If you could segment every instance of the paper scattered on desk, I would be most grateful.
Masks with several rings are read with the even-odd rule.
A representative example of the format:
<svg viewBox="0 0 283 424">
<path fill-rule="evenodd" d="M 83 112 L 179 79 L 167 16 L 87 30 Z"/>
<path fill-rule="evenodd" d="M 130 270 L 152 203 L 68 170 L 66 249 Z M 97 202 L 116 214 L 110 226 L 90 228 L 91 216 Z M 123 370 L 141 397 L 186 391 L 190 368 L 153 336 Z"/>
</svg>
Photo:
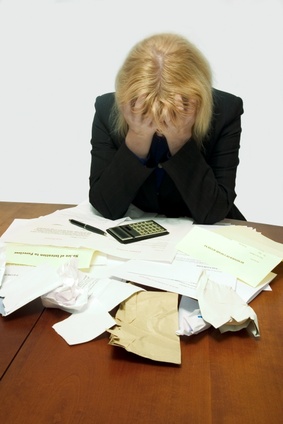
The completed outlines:
<svg viewBox="0 0 283 424">
<path fill-rule="evenodd" d="M 283 261 L 283 244 L 275 241 L 263 235 L 257 231 L 253 228 L 242 225 L 232 225 L 228 226 L 219 226 L 214 231 L 228 238 L 251 246 L 260 250 L 263 250 L 271 254 L 280 257 Z"/>
<path fill-rule="evenodd" d="M 178 335 L 183 335 L 190 336 L 196 334 L 209 328 L 212 325 L 204 320 L 200 309 L 198 301 L 189 297 L 183 296 L 182 295 L 179 307 L 179 328 L 176 333 Z"/>
<path fill-rule="evenodd" d="M 154 217 L 136 209 L 120 220 L 111 221 L 101 217 L 89 202 L 55 212 L 46 216 L 28 220 L 16 219 L 0 239 L 0 312 L 4 317 L 34 299 L 41 296 L 44 306 L 60 308 L 73 314 L 53 327 L 69 344 L 83 343 L 95 338 L 107 329 L 112 328 L 111 342 L 138 354 L 157 360 L 180 363 L 180 356 L 178 335 L 196 334 L 211 325 L 217 325 L 220 331 L 236 331 L 245 327 L 255 335 L 259 335 L 256 315 L 246 304 L 268 285 L 276 275 L 270 271 L 283 259 L 283 245 L 272 241 L 251 228 L 227 225 L 201 227 L 193 224 L 191 220 L 179 218 L 175 219 L 157 216 L 154 219 L 169 230 L 169 235 L 163 238 L 146 240 L 132 245 L 123 245 L 109 236 L 104 237 L 73 226 L 69 223 L 70 217 L 104 229 L 127 221 L 145 219 Z M 141 340 L 133 338 L 137 330 L 142 335 L 141 329 L 134 326 L 143 320 L 137 317 L 129 327 L 127 312 L 123 324 L 112 327 L 115 322 L 109 312 L 121 302 L 132 306 L 130 299 L 144 297 L 136 294 L 143 289 L 124 281 L 131 281 L 157 288 L 166 292 L 154 292 L 155 303 L 170 310 L 169 317 L 157 310 L 155 319 L 151 314 L 156 305 L 148 300 L 149 309 L 143 304 L 147 319 L 153 329 L 153 335 L 145 329 L 145 345 Z M 171 303 L 167 306 L 163 295 L 176 299 L 178 294 L 183 295 L 180 306 L 179 323 Z M 76 266 L 65 262 L 69 257 L 78 259 Z M 158 349 L 152 353 L 149 348 L 150 343 L 157 343 Z M 11 266 L 9 262 L 25 264 L 30 266 Z M 204 274 L 206 278 L 205 290 L 199 291 L 204 280 Z M 59 262 L 63 267 L 58 274 Z M 88 269 L 88 274 L 78 271 Z M 43 257 L 45 264 L 40 264 Z M 197 300 L 200 292 L 201 300 Z"/>
<path fill-rule="evenodd" d="M 108 228 L 122 221 L 129 221 L 130 219 L 126 217 L 121 220 L 113 221 L 105 219 L 96 215 L 93 211 L 86 216 L 77 213 L 70 208 L 62 210 L 48 216 L 30 220 L 15 220 L 1 237 L 4 242 L 28 245 L 67 247 L 76 249 L 81 248 L 89 249 L 98 251 L 108 255 L 126 259 L 132 259 L 138 257 L 145 260 L 160 260 L 166 262 L 171 262 L 176 252 L 175 246 L 177 241 L 180 240 L 184 233 L 192 225 L 188 220 L 181 220 L 178 228 L 173 222 L 171 226 L 177 229 L 166 237 L 148 239 L 135 243 L 130 246 L 127 244 L 122 244 L 109 235 L 102 236 L 83 229 L 77 228 L 69 222 L 69 218 L 74 218 L 102 229 Z"/>
<path fill-rule="evenodd" d="M 260 284 L 255 287 L 253 287 L 239 280 L 237 280 L 236 290 L 235 290 L 238 295 L 247 303 L 250 303 L 261 291 L 266 290 L 271 290 L 271 288 L 269 284 L 277 275 L 276 273 L 270 272 L 262 281 Z"/>
<path fill-rule="evenodd" d="M 204 272 L 200 279 L 197 290 L 199 305 L 203 319 L 214 327 L 219 329 L 221 333 L 228 331 L 238 331 L 244 328 L 255 337 L 259 337 L 260 336 L 257 316 L 253 309 L 244 302 L 237 293 L 227 286 L 222 286 L 209 279 Z"/>
<path fill-rule="evenodd" d="M 25 305 L 31 301 L 56 288 L 59 284 L 59 280 L 56 268 L 44 264 L 34 268 L 27 267 L 27 270 L 20 277 L 10 278 L 6 285 L 5 280 L 0 290 L 0 313 L 5 316 L 6 316 Z"/>
<path fill-rule="evenodd" d="M 229 285 L 236 290 L 236 277 L 230 275 L 208 266 L 186 255 L 181 255 L 179 252 L 171 264 L 167 264 L 154 261 L 130 260 L 112 268 L 111 275 L 120 278 L 162 290 L 176 293 L 193 298 L 197 298 L 196 288 L 201 274 L 204 268 L 209 275 L 213 275 L 214 279 L 221 284 Z"/>
<path fill-rule="evenodd" d="M 64 262 L 68 261 L 72 257 L 77 259 L 78 268 L 83 269 L 89 268 L 93 257 L 94 250 L 89 249 L 52 246 L 31 245 L 8 243 L 6 245 L 6 251 L 7 263 L 14 264 L 18 264 L 32 266 L 36 266 L 45 263 L 50 263 L 55 266 L 58 266 Z"/>
<path fill-rule="evenodd" d="M 5 271 L 6 263 L 5 245 L 0 241 L 0 288 L 1 286 Z"/>
<path fill-rule="evenodd" d="M 86 306 L 82 311 L 76 312 L 71 315 L 66 319 L 53 325 L 54 330 L 70 345 L 73 345 L 87 342 L 94 339 L 111 327 L 117 323 L 115 321 L 109 313 L 117 305 L 135 293 L 143 290 L 143 289 L 132 284 L 118 281 L 112 281 L 108 278 L 101 280 L 97 280 L 92 290 L 92 294 Z"/>
<path fill-rule="evenodd" d="M 45 307 L 59 308 L 71 313 L 82 310 L 87 305 L 93 283 L 95 285 L 95 279 L 88 276 L 77 268 L 77 260 L 73 258 L 60 266 L 58 270 L 58 286 L 53 290 L 41 296 L 42 302 Z"/>
<path fill-rule="evenodd" d="M 281 262 L 281 258 L 265 251 L 233 240 L 211 231 L 195 226 L 177 245 L 177 249 L 183 252 L 233 275 L 254 287 L 258 285 L 266 276 L 270 272 Z"/>
<path fill-rule="evenodd" d="M 189 296 L 195 296 L 195 289 L 202 270 L 192 263 L 189 264 L 184 261 L 174 261 L 170 264 L 153 261 L 130 260 L 112 269 L 112 275 L 116 277 L 159 289 Z"/>
<path fill-rule="evenodd" d="M 180 364 L 181 360 L 180 340 L 176 333 L 178 326 L 178 297 L 176 293 L 158 292 L 145 292 L 136 293 L 120 305 L 116 315 L 116 327 L 107 331 L 110 333 L 110 344 L 116 346 L 123 347 L 128 351 L 152 360 Z"/>
<path fill-rule="evenodd" d="M 90 300 L 90 301 L 86 309 L 82 312 L 74 313 L 66 319 L 53 325 L 54 330 L 70 345 L 73 345 L 87 342 L 92 340 L 104 332 L 109 328 L 115 325 L 115 321 L 100 302 L 94 298 Z"/>
</svg>

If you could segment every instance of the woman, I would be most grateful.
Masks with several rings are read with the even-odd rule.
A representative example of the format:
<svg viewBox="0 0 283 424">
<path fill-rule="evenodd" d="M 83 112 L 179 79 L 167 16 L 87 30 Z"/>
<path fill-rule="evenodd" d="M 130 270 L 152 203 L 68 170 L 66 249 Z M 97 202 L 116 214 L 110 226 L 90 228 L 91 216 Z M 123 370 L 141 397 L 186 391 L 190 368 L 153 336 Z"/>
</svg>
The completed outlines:
<svg viewBox="0 0 283 424">
<path fill-rule="evenodd" d="M 239 154 L 241 127 L 241 117 L 243 110 L 242 100 L 235 96 L 212 88 L 210 66 L 199 50 L 187 40 L 181 36 L 173 34 L 157 34 L 143 40 L 133 47 L 117 75 L 115 93 L 104 94 L 96 99 L 96 109 L 92 129 L 92 143 L 89 201 L 105 217 L 113 220 L 123 216 L 131 203 L 144 211 L 153 212 L 171 217 L 189 216 L 197 223 L 211 224 L 226 218 L 245 219 L 234 204 L 236 172 L 239 161 Z"/>
</svg>

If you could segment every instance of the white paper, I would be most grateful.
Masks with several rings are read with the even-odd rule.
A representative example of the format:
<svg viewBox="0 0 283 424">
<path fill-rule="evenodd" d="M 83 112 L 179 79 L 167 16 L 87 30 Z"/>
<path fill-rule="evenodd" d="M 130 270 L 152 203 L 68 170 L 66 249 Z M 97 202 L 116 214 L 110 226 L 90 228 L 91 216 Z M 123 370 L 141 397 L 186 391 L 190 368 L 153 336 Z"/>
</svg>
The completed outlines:
<svg viewBox="0 0 283 424">
<path fill-rule="evenodd" d="M 16 219 L 3 235 L 1 240 L 7 243 L 14 243 L 56 246 L 83 247 L 121 258 L 128 259 L 158 260 L 164 262 L 171 262 L 176 254 L 176 243 L 191 229 L 192 222 L 187 219 L 178 219 L 157 218 L 155 219 L 168 229 L 169 235 L 145 240 L 128 244 L 121 244 L 110 235 L 102 236 L 77 227 L 71 224 L 68 220 L 73 218 L 85 220 L 82 222 L 95 226 L 104 230 L 110 226 L 114 226 L 130 218 L 123 218 L 123 220 L 113 221 L 106 220 L 93 214 L 89 218 L 77 215 L 67 209 L 64 209 L 47 216 L 36 219 L 22 221 L 19 223 Z"/>
<path fill-rule="evenodd" d="M 271 290 L 270 286 L 269 288 L 269 283 L 278 275 L 272 272 L 267 275 L 259 285 L 255 287 L 255 288 L 237 279 L 236 292 L 246 303 L 250 303 L 260 292 L 267 289 Z"/>
<path fill-rule="evenodd" d="M 88 342 L 99 336 L 102 333 L 116 324 L 115 320 L 111 316 L 100 303 L 97 299 L 93 298 L 89 303 L 86 311 L 74 313 L 66 319 L 53 325 L 53 329 L 70 345 L 73 345 Z"/>
<path fill-rule="evenodd" d="M 103 217 L 86 201 L 75 207 L 66 208 L 35 219 L 23 220 L 15 220 L 1 237 L 3 242 L 76 247 L 85 247 L 108 255 L 126 259 L 158 260 L 162 262 L 171 262 L 176 254 L 176 245 L 182 238 L 192 227 L 192 220 L 188 218 L 168 218 L 154 214 L 144 212 L 132 205 L 130 205 L 126 215 L 120 219 L 113 221 Z M 107 228 L 122 224 L 127 221 L 138 221 L 153 218 L 162 225 L 169 231 L 169 235 L 164 236 L 133 243 L 126 245 L 120 243 L 110 235 L 102 236 L 77 227 L 69 223 L 69 219 L 74 219 L 96 227 L 105 231 Z"/>
<path fill-rule="evenodd" d="M 71 345 L 87 342 L 97 337 L 112 326 L 116 324 L 115 320 L 111 316 L 108 312 L 124 300 L 131 296 L 132 294 L 142 290 L 144 290 L 131 284 L 108 279 L 97 280 L 97 284 L 93 286 L 92 296 L 89 300 L 87 307 L 83 311 L 75 313 L 63 321 L 56 323 L 53 327 L 60 336 L 65 339 L 67 343 Z"/>
<path fill-rule="evenodd" d="M 1 286 L 5 271 L 6 263 L 5 245 L 0 241 L 0 288 Z"/>
<path fill-rule="evenodd" d="M 228 286 L 235 290 L 236 286 L 236 278 L 228 274 L 215 269 L 193 259 L 186 255 L 178 254 L 175 259 L 171 264 L 166 264 L 158 262 L 152 261 L 130 260 L 112 269 L 112 275 L 119 278 L 166 291 L 174 292 L 179 294 L 197 299 L 197 292 L 196 290 L 200 276 L 204 269 L 210 277 L 220 284 Z"/>
<path fill-rule="evenodd" d="M 204 272 L 201 277 L 197 288 L 199 305 L 203 319 L 222 332 L 231 331 L 238 331 L 245 328 L 255 337 L 260 337 L 259 328 L 256 314 L 253 309 L 244 302 L 236 292 L 229 287 L 220 285 L 210 280 Z"/>
<path fill-rule="evenodd" d="M 183 335 L 190 336 L 198 333 L 207 329 L 212 325 L 204 320 L 200 310 L 198 301 L 189 297 L 183 296 L 182 295 L 179 307 L 179 328 L 176 334 L 179 335 Z"/>
<path fill-rule="evenodd" d="M 59 285 L 53 290 L 41 296 L 42 302 L 45 307 L 53 307 L 62 309 L 71 312 L 81 311 L 87 304 L 89 299 L 91 288 L 94 283 L 94 279 L 82 272 L 78 268 L 77 261 L 73 257 L 70 261 L 63 264 L 58 268 L 58 275 Z"/>
<path fill-rule="evenodd" d="M 31 301 L 56 288 L 59 284 L 59 280 L 56 268 L 43 264 L 35 268 L 29 269 L 20 276 L 12 278 L 5 282 L 5 278 L 2 286 L 0 290 L 0 313 L 5 316 L 10 314 Z"/>
</svg>

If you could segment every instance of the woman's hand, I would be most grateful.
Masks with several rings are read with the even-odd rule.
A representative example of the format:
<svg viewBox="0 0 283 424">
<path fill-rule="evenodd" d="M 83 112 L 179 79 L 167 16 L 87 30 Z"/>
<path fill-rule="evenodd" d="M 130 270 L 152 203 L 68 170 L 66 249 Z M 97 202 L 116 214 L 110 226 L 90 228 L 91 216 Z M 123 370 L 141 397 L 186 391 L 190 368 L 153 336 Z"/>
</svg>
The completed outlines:
<svg viewBox="0 0 283 424">
<path fill-rule="evenodd" d="M 146 117 L 142 115 L 141 111 L 144 100 L 142 96 L 138 97 L 134 105 L 129 103 L 123 106 L 122 107 L 122 112 L 127 123 L 129 128 L 125 141 L 128 148 L 136 155 L 141 158 L 146 158 L 148 154 L 151 144 L 153 136 L 156 130 L 150 117 Z"/>
<path fill-rule="evenodd" d="M 187 107 L 179 94 L 175 96 L 177 109 L 180 110 L 180 114 L 177 120 L 177 125 L 172 123 L 169 117 L 164 119 L 161 132 L 150 116 L 146 117 L 141 114 L 144 99 L 143 96 L 138 97 L 134 105 L 128 103 L 122 107 L 122 112 L 129 127 L 125 142 L 128 148 L 136 155 L 141 158 L 146 158 L 150 149 L 151 144 L 154 133 L 158 133 L 166 138 L 170 153 L 173 155 L 192 137 L 192 129 L 195 122 L 196 112 L 196 103 L 192 99 Z"/>
<path fill-rule="evenodd" d="M 192 99 L 190 102 L 189 107 L 184 106 L 182 99 L 180 95 L 176 95 L 176 104 L 181 113 L 177 121 L 177 125 L 173 125 L 169 118 L 165 120 L 165 127 L 163 130 L 163 134 L 166 138 L 167 142 L 171 155 L 176 154 L 187 141 L 191 138 L 192 134 L 192 129 L 195 122 L 196 114 L 196 103 Z M 186 112 L 184 115 L 184 111 Z"/>
</svg>

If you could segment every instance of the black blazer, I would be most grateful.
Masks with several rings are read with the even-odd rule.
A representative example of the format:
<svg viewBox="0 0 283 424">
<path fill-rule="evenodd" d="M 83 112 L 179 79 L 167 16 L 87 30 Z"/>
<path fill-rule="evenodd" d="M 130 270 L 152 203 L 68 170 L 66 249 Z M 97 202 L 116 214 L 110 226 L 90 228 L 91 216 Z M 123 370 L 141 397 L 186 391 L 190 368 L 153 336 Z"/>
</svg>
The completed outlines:
<svg viewBox="0 0 283 424">
<path fill-rule="evenodd" d="M 114 101 L 114 93 L 110 93 L 97 97 L 95 105 L 96 110 L 92 127 L 92 140 L 89 202 L 105 217 L 114 220 L 124 215 L 131 203 L 145 211 L 163 214 L 169 217 L 176 217 L 185 216 L 192 217 L 196 223 L 212 224 L 225 218 L 245 219 L 234 204 L 236 172 L 239 161 L 239 153 L 241 129 L 241 116 L 243 112 L 242 100 L 234 95 L 213 89 L 214 108 L 211 126 L 209 134 L 204 141 L 203 149 L 200 149 L 192 138 L 173 156 L 161 164 L 165 172 L 160 187 L 156 190 L 156 184 L 154 168 L 145 166 L 127 147 L 124 140 L 118 137 L 114 130 L 114 123 L 111 111 Z"/>
</svg>

